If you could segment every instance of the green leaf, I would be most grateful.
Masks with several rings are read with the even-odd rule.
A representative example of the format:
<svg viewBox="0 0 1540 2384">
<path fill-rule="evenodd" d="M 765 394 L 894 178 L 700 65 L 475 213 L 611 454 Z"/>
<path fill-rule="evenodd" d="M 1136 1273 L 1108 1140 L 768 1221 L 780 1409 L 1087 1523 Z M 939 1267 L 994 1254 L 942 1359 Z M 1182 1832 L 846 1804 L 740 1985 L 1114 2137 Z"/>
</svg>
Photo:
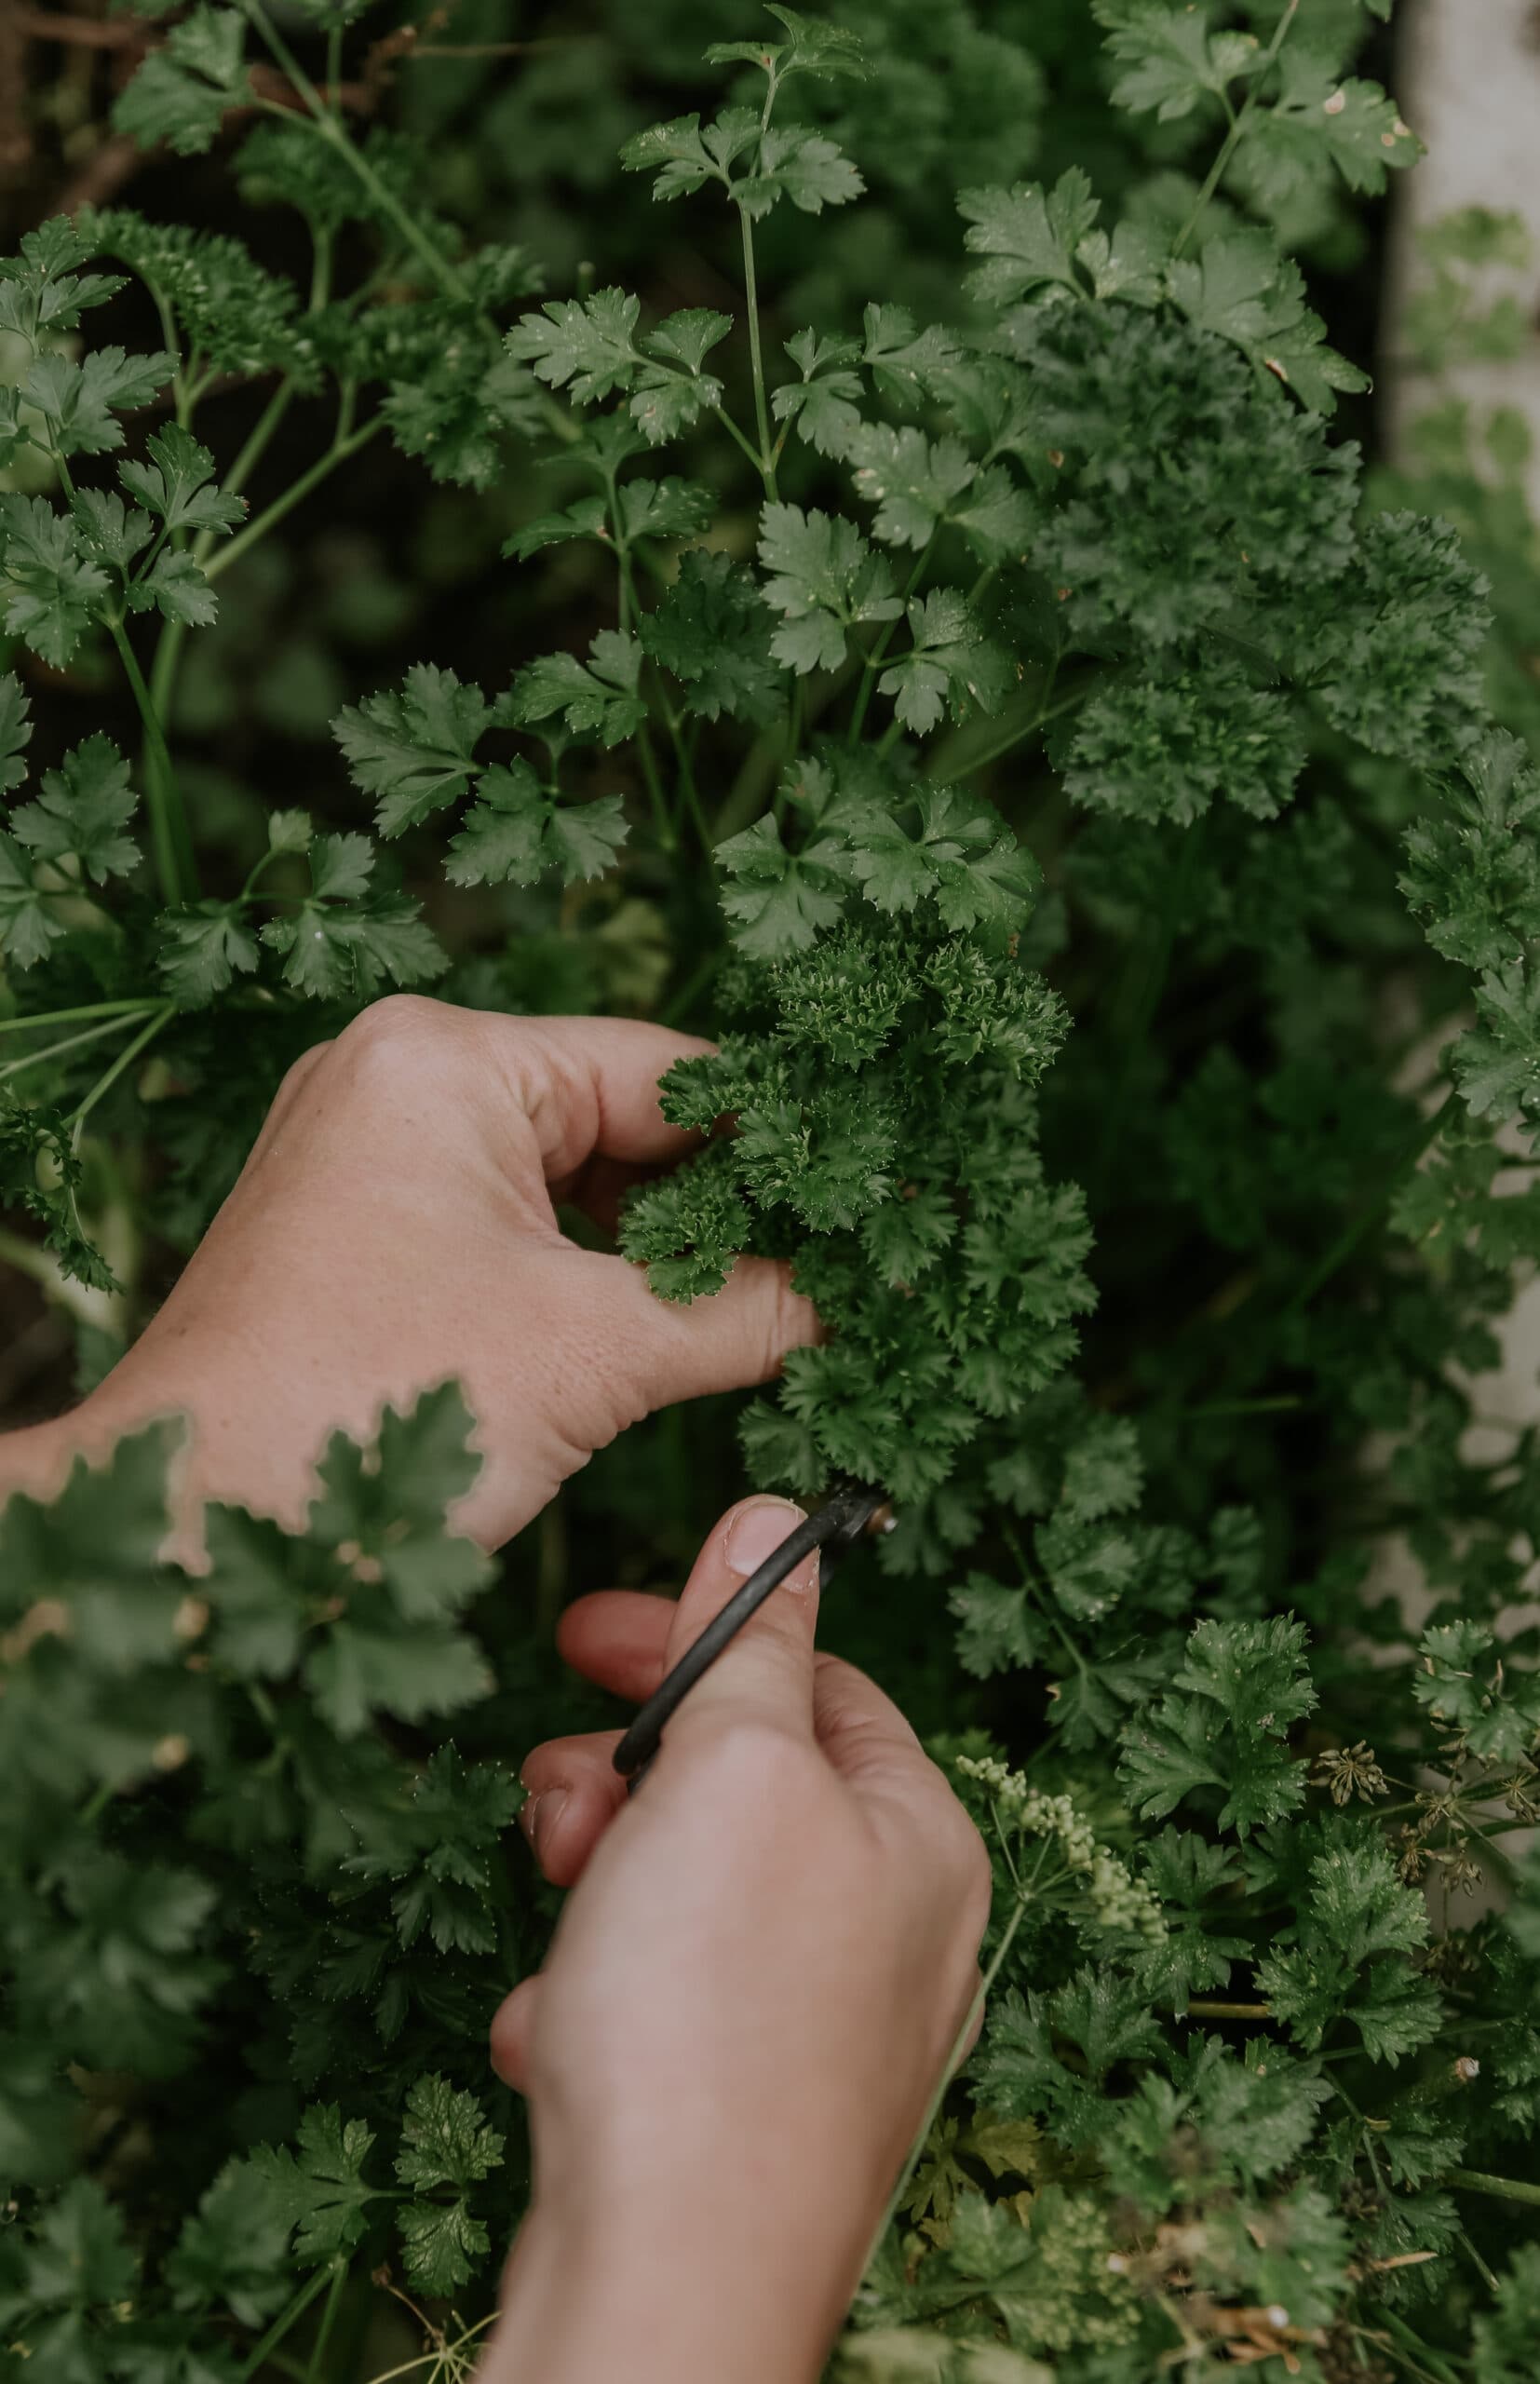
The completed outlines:
<svg viewBox="0 0 1540 2384">
<path fill-rule="evenodd" d="M 801 212 L 817 215 L 826 208 L 849 204 L 865 190 L 864 181 L 851 160 L 828 137 L 796 129 L 772 126 L 760 140 L 756 169 L 732 183 L 733 196 L 751 220 L 764 217 L 783 196 Z"/>
<path fill-rule="evenodd" d="M 981 632 L 963 590 L 942 587 L 908 604 L 908 620 L 913 645 L 890 662 L 877 682 L 880 693 L 894 695 L 898 721 L 918 735 L 927 734 L 947 711 L 957 721 L 974 709 L 993 711 L 1005 695 L 1010 676 L 1008 658 Z"/>
<path fill-rule="evenodd" d="M 368 2228 L 368 2205 L 385 2190 L 364 2178 L 364 2167 L 375 2137 L 362 2120 L 343 2120 L 337 2105 L 311 2106 L 301 2120 L 293 2148 L 261 2146 L 250 2157 L 250 2165 L 266 2190 L 270 2209 L 294 2235 L 294 2255 L 311 2268 L 355 2250 Z"/>
<path fill-rule="evenodd" d="M 681 556 L 678 576 L 655 610 L 642 618 L 638 630 L 644 652 L 685 687 L 684 711 L 713 721 L 724 713 L 765 726 L 778 716 L 783 707 L 783 677 L 771 653 L 771 623 L 751 575 L 724 555 L 696 548 Z"/>
<path fill-rule="evenodd" d="M 628 386 L 642 359 L 635 340 L 641 300 L 613 286 L 581 300 L 547 301 L 538 313 L 526 314 L 506 338 L 509 358 L 532 367 L 537 378 L 553 387 L 568 389 L 574 403 L 586 404 Z"/>
<path fill-rule="evenodd" d="M 213 455 L 178 424 L 170 424 L 161 432 L 152 433 L 146 441 L 149 464 L 131 461 L 119 466 L 118 480 L 127 492 L 163 522 L 168 530 L 227 532 L 243 520 L 248 509 L 245 498 L 223 494 L 212 484 L 215 469 Z"/>
<path fill-rule="evenodd" d="M 473 2094 L 453 2089 L 442 2076 L 432 2074 L 417 2079 L 407 2095 L 401 2144 L 395 2164 L 398 2180 L 419 2197 L 445 2186 L 464 2192 L 486 2177 L 503 2162 L 504 2138 L 485 2121 L 481 2105 Z"/>
<path fill-rule="evenodd" d="M 619 796 L 600 797 L 578 806 L 562 807 L 543 789 L 529 764 L 520 760 L 488 769 L 478 783 L 478 799 L 466 814 L 461 832 L 452 839 L 444 873 L 453 884 L 466 885 L 504 883 L 532 885 L 548 871 L 559 871 L 563 884 L 592 878 L 612 867 L 628 834 Z"/>
<path fill-rule="evenodd" d="M 261 931 L 261 943 L 284 955 L 283 982 L 313 998 L 371 998 L 389 985 L 407 987 L 434 979 L 448 966 L 447 957 L 420 917 L 420 904 L 404 894 L 370 888 L 377 859 L 366 836 L 352 834 L 317 837 L 310 847 L 311 895 L 291 915 L 268 922 Z"/>
<path fill-rule="evenodd" d="M 1003 1583 L 979 1572 L 970 1572 L 963 1584 L 951 1592 L 947 1604 L 961 1626 L 958 1634 L 958 1658 L 966 1672 L 977 1678 L 986 1678 L 1002 1672 L 1029 1669 L 1040 1659 L 1046 1636 L 1044 1627 L 1030 1608 L 1024 1588 Z"/>
<path fill-rule="evenodd" d="M 377 797 L 376 824 L 383 836 L 395 836 L 466 793 L 475 769 L 474 750 L 492 715 L 479 687 L 462 684 L 453 671 L 420 663 L 409 670 L 399 693 L 384 693 L 366 698 L 360 706 L 345 708 L 332 725 L 356 786 Z"/>
<path fill-rule="evenodd" d="M 1250 34 L 1211 31 L 1208 7 L 1162 6 L 1158 0 L 1098 0 L 1094 14 L 1109 30 L 1107 51 L 1121 69 L 1110 94 L 1114 104 L 1135 113 L 1155 112 L 1162 122 L 1187 116 L 1203 99 L 1220 100 L 1233 81 L 1253 74 L 1264 61 L 1258 39 Z"/>
<path fill-rule="evenodd" d="M 530 725 L 560 714 L 574 736 L 593 732 L 603 745 L 610 748 L 635 735 L 646 718 L 646 708 L 637 690 L 643 650 L 635 639 L 621 631 L 601 630 L 593 640 L 587 665 L 571 653 L 560 652 L 541 657 L 520 670 L 499 710 L 512 723 Z"/>
<path fill-rule="evenodd" d="M 21 759 L 31 739 L 30 700 L 14 672 L 0 673 L 0 793 L 11 792 L 25 781 L 26 766 Z"/>
<path fill-rule="evenodd" d="M 1304 1799 L 1304 1773 L 1284 1744 L 1284 1733 L 1317 1702 L 1304 1661 L 1304 1626 L 1283 1617 L 1262 1622 L 1199 1622 L 1188 1640 L 1185 1660 L 1169 1695 L 1127 1730 L 1122 1770 L 1131 1799 L 1140 1812 L 1159 1818 L 1196 1792 L 1221 1795 L 1219 1824 L 1245 1835 L 1259 1823 L 1277 1819 Z"/>
<path fill-rule="evenodd" d="M 96 349 L 76 362 L 59 353 L 47 353 L 35 359 L 23 384 L 23 396 L 48 426 L 48 444 L 62 455 L 91 454 L 115 450 L 124 444 L 124 430 L 115 413 L 137 410 L 150 403 L 169 380 L 179 360 L 168 351 L 131 356 L 116 345 Z"/>
<path fill-rule="evenodd" d="M 217 616 L 217 604 L 207 576 L 189 552 L 168 548 L 156 556 L 149 572 L 131 585 L 128 592 L 129 609 L 137 611 L 156 609 L 167 618 L 196 626 L 210 626 Z"/>
<path fill-rule="evenodd" d="M 1079 299 L 1086 295 L 1086 285 L 1075 265 L 1077 252 L 1101 213 L 1087 177 L 1079 168 L 1070 168 L 1050 191 L 1036 183 L 1019 183 L 1008 189 L 966 189 L 958 196 L 958 209 L 969 225 L 964 242 L 969 252 L 988 259 L 969 275 L 969 288 L 982 305 L 1007 305 L 1032 293 L 1057 288 Z"/>
<path fill-rule="evenodd" d="M 1257 365 L 1289 386 L 1311 411 L 1331 413 L 1338 391 L 1362 391 L 1370 386 L 1367 376 L 1324 344 L 1324 324 L 1304 304 L 1303 278 L 1296 264 L 1281 257 L 1265 232 L 1246 228 L 1210 236 L 1197 259 L 1183 259 L 1169 266 L 1168 282 L 1171 298 L 1194 324 L 1235 344 Z"/>
<path fill-rule="evenodd" d="M 152 49 L 113 106 L 114 128 L 147 149 L 164 141 L 180 156 L 201 154 L 210 148 L 228 110 L 251 104 L 252 89 L 244 61 L 245 20 L 238 9 L 210 6 L 208 0 L 200 0 L 188 16 L 169 29 L 164 47 Z"/>
<path fill-rule="evenodd" d="M 109 593 L 108 578 L 100 565 L 81 553 L 79 527 L 71 517 L 56 513 L 44 498 L 0 494 L 0 586 L 5 591 L 5 625 L 56 670 L 69 662 L 82 636 Z"/>
<path fill-rule="evenodd" d="M 834 335 L 821 335 L 810 330 L 799 332 L 786 343 L 786 351 L 804 375 L 801 382 L 784 384 L 772 394 L 771 410 L 777 422 L 794 422 L 801 436 L 825 456 L 843 456 L 861 420 L 858 409 L 863 387 L 858 374 L 849 368 L 862 358 L 861 342 Z"/>
<path fill-rule="evenodd" d="M 952 518 L 958 500 L 974 483 L 978 469 L 961 441 L 951 438 L 933 443 L 913 427 L 863 423 L 852 431 L 844 450 L 858 497 L 877 507 L 872 528 L 884 544 L 924 549 L 942 522 Z"/>
<path fill-rule="evenodd" d="M 801 675 L 818 668 L 835 670 L 844 658 L 848 630 L 860 622 L 894 620 L 901 610 L 889 562 L 876 554 L 849 522 L 816 509 L 806 512 L 790 504 L 767 503 L 761 517 L 759 559 L 768 576 L 763 592 L 766 603 L 782 615 L 784 623 L 772 638 L 771 650 L 776 658 Z"/>
<path fill-rule="evenodd" d="M 771 5 L 767 12 L 778 20 L 790 38 L 784 43 L 729 42 L 712 44 L 704 54 L 710 64 L 740 62 L 774 70 L 778 82 L 796 73 L 805 72 L 823 81 L 840 78 L 865 80 L 871 73 L 859 37 L 846 28 L 822 23 L 780 5 Z"/>
<path fill-rule="evenodd" d="M 734 943 L 750 957 L 767 958 L 811 944 L 819 931 L 834 923 L 843 906 L 844 886 L 831 862 L 838 858 L 838 848 L 821 839 L 802 852 L 790 851 L 774 819 L 766 818 L 716 847 L 717 863 L 731 876 L 721 896 L 723 912 L 734 924 Z"/>
<path fill-rule="evenodd" d="M 57 864 L 72 858 L 97 885 L 131 874 L 139 860 L 138 846 L 123 832 L 137 808 L 137 798 L 128 785 L 128 765 L 109 739 L 98 734 L 66 755 L 59 770 L 44 773 L 39 799 L 16 809 L 9 823 L 12 834 L 40 860 Z"/>
<path fill-rule="evenodd" d="M 206 899 L 197 904 L 160 914 L 158 968 L 169 992 L 184 1009 L 201 1008 L 229 987 L 236 974 L 255 970 L 260 955 L 257 939 L 236 905 Z"/>
</svg>

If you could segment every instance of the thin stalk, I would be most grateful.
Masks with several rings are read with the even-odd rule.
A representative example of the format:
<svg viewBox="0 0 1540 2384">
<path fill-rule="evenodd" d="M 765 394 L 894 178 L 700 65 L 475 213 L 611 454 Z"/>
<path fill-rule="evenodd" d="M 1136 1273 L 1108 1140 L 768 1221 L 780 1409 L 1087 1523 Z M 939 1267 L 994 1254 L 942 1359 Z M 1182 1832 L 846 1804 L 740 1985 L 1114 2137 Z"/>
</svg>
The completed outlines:
<svg viewBox="0 0 1540 2384">
<path fill-rule="evenodd" d="M 1310 1403 L 1297 1394 L 1281 1396 L 1219 1401 L 1174 1411 L 1174 1419 L 1185 1422 L 1300 1411 Z"/>
<path fill-rule="evenodd" d="M 740 223 L 752 378 L 759 447 L 758 462 L 768 497 L 774 502 L 778 494 L 763 361 L 755 255 L 752 227 L 747 210 L 740 202 L 737 210 Z"/>
<path fill-rule="evenodd" d="M 709 409 L 715 418 L 735 440 L 747 458 L 763 476 L 764 469 L 763 459 L 731 415 L 719 404 Z"/>
<path fill-rule="evenodd" d="M 968 758 L 964 775 L 972 776 L 1037 732 L 1053 720 L 1077 708 L 1092 691 L 1090 685 L 1085 685 L 1065 696 L 1059 702 L 1040 711 L 1024 725 L 1013 729 L 979 754 Z"/>
<path fill-rule="evenodd" d="M 905 617 L 902 612 L 885 625 L 864 662 L 846 737 L 846 746 L 853 748 L 858 743 L 879 670 L 887 651 L 899 618 Z M 934 531 L 916 561 L 902 592 L 900 603 L 905 608 L 917 588 L 930 559 L 937 535 Z"/>
<path fill-rule="evenodd" d="M 347 2263 L 339 2259 L 334 2266 L 331 2284 L 304 2372 L 307 2384 L 319 2384 L 324 2373 L 324 2355 L 349 2273 Z"/>
<path fill-rule="evenodd" d="M 466 305 L 474 304 L 470 289 L 452 264 L 436 249 L 357 146 L 271 20 L 261 0 L 240 0 L 241 6 L 277 62 L 305 103 L 311 129 L 342 156 L 381 212 L 389 219 L 409 248 L 445 289 Z M 268 102 L 267 111 L 294 122 L 292 111 Z"/>
<path fill-rule="evenodd" d="M 989 1995 L 1013 1943 L 1026 1911 L 1026 1897 L 1020 1898 L 949 2052 L 903 2167 L 873 2235 L 861 2273 L 866 2275 L 894 2219 L 922 2154 L 946 2093 L 963 2062 L 975 2027 L 984 2009 Z"/>
<path fill-rule="evenodd" d="M 1236 2020 L 1266 2020 L 1272 2016 L 1270 2006 L 1264 2002 L 1228 2001 L 1205 1998 L 1193 1998 L 1185 2008 L 1186 2017 Z"/>
<path fill-rule="evenodd" d="M 73 1146 L 77 1149 L 86 1121 L 93 1109 L 175 1014 L 175 1004 L 168 1003 L 157 1009 L 139 1034 L 98 1080 L 73 1114 Z"/>
<path fill-rule="evenodd" d="M 1459 2384 L 1455 2374 L 1440 2354 L 1434 2351 L 1390 2307 L 1382 2307 L 1377 2313 L 1389 2333 L 1401 2347 L 1402 2362 L 1415 2373 L 1433 2377 L 1438 2384 Z M 1404 2356 L 1407 2350 L 1414 2351 L 1425 2366 L 1418 2369 Z"/>
<path fill-rule="evenodd" d="M 107 626 L 119 655 L 142 722 L 147 760 L 146 799 L 156 873 L 164 903 L 171 907 L 181 906 L 196 888 L 196 867 L 187 821 L 161 719 L 120 619 L 108 619 Z"/>
<path fill-rule="evenodd" d="M 1180 259 L 1212 197 L 1216 194 L 1256 103 L 1262 87 L 1278 55 L 1299 7 L 1301 0 L 1289 0 L 1264 58 L 1252 78 L 1245 102 L 1233 116 L 1224 141 L 1199 192 L 1198 196 L 1173 246 L 1172 256 Z"/>
<path fill-rule="evenodd" d="M 1361 1214 L 1350 1222 L 1292 1293 L 1281 1314 L 1290 1317 L 1304 1307 L 1351 1256 L 1362 1239 L 1379 1221 L 1398 1186 L 1437 1137 L 1451 1115 L 1455 1096 L 1452 1090 L 1430 1117 L 1423 1121 L 1386 1172 L 1372 1200 Z"/>
<path fill-rule="evenodd" d="M 644 721 L 637 736 L 637 747 L 660 842 L 667 852 L 676 849 L 678 840 L 670 810 L 664 793 L 648 725 Z"/>
<path fill-rule="evenodd" d="M 1445 2173 L 1443 2181 L 1446 2185 L 1494 2199 L 1520 2203 L 1533 2207 L 1540 2207 L 1540 2184 L 1510 2179 L 1491 2174 L 1457 2168 Z"/>
<path fill-rule="evenodd" d="M 1457 2240 L 1478 2271 L 1488 2290 L 1495 2294 L 1499 2289 L 1499 2281 L 1467 2234 L 1462 2230 L 1457 2234 Z"/>
<path fill-rule="evenodd" d="M 130 1012 L 142 1013 L 150 1005 L 141 998 L 78 1006 L 28 1016 L 0 1019 L 0 1035 L 42 1027 L 72 1023 L 79 1020 Z"/>
<path fill-rule="evenodd" d="M 73 1050 L 91 1044 L 128 1026 L 135 1015 L 142 1015 L 150 1006 L 145 1004 L 140 1011 L 103 1021 L 59 1042 L 29 1053 L 0 1067 L 0 1080 L 7 1079 L 43 1062 L 56 1058 Z"/>
<path fill-rule="evenodd" d="M 324 2267 L 319 2269 L 300 2287 L 257 2343 L 238 2373 L 237 2384 L 249 2384 L 259 2373 L 269 2355 L 330 2282 L 330 2269 Z"/>
<path fill-rule="evenodd" d="M 385 427 L 384 416 L 376 414 L 364 424 L 332 442 L 329 450 L 206 564 L 206 576 L 211 582 L 228 569 L 236 559 L 292 511 L 330 473 Z"/>
</svg>

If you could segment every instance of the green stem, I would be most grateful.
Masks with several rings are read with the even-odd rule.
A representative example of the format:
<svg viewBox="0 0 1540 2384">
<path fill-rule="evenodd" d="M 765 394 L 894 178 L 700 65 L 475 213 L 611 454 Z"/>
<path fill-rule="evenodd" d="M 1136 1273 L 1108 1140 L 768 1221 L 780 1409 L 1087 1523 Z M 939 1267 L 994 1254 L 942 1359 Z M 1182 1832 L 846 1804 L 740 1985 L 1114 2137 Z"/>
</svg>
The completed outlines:
<svg viewBox="0 0 1540 2384">
<path fill-rule="evenodd" d="M 72 1116 L 74 1147 L 78 1148 L 85 1123 L 93 1109 L 175 1014 L 175 1004 L 168 1003 L 158 1009 L 130 1043 L 97 1081 Z"/>
<path fill-rule="evenodd" d="M 1455 2373 L 1390 2307 L 1381 2306 L 1376 2313 L 1386 2331 L 1402 2349 L 1403 2363 L 1411 2368 L 1412 2373 L 1436 2379 L 1436 2384 L 1459 2384 Z M 1420 2367 L 1403 2357 L 1406 2351 L 1415 2352 L 1418 2361 L 1426 2364 Z"/>
<path fill-rule="evenodd" d="M 664 793 L 648 725 L 644 721 L 637 736 L 636 743 L 660 842 L 665 850 L 671 853 L 677 847 L 677 837 L 670 810 Z"/>
<path fill-rule="evenodd" d="M 1281 1312 L 1284 1317 L 1292 1316 L 1306 1305 L 1351 1256 L 1360 1242 L 1380 1220 L 1398 1188 L 1437 1137 L 1451 1114 L 1455 1096 L 1452 1090 L 1429 1118 L 1419 1121 L 1417 1130 L 1387 1170 L 1367 1209 L 1348 1224 L 1294 1291 Z"/>
<path fill-rule="evenodd" d="M 1533 2207 L 1540 2207 L 1540 2183 L 1510 2179 L 1486 2173 L 1457 2168 L 1445 2173 L 1443 2183 L 1447 2185 L 1495 2199 L 1521 2203 Z"/>
<path fill-rule="evenodd" d="M 885 624 L 864 662 L 846 737 L 846 746 L 853 748 L 858 743 L 878 673 L 900 618 L 905 617 L 902 613 Z M 900 603 L 905 608 L 919 584 L 935 545 L 937 533 L 933 532 L 916 561 L 902 592 Z"/>
<path fill-rule="evenodd" d="M 1224 141 L 1199 192 L 1198 196 L 1173 246 L 1172 256 L 1180 259 L 1211 199 L 1218 190 L 1253 110 L 1262 87 L 1280 51 L 1301 1 L 1289 0 L 1266 53 L 1253 76 L 1246 99 L 1233 117 Z"/>
<path fill-rule="evenodd" d="M 349 2272 L 346 2261 L 339 2259 L 335 2264 L 331 2288 L 304 2372 L 307 2384 L 319 2384 L 324 2374 L 323 2362 L 325 2352 Z"/>
<path fill-rule="evenodd" d="M 1309 1403 L 1303 1398 L 1292 1394 L 1280 1396 L 1215 1402 L 1173 1411 L 1173 1419 L 1184 1422 L 1300 1411 Z"/>
<path fill-rule="evenodd" d="M 755 255 L 752 226 L 747 210 L 740 201 L 738 208 L 741 234 L 752 378 L 759 447 L 758 462 L 768 498 L 775 502 L 778 494 L 763 372 Z"/>
<path fill-rule="evenodd" d="M 107 1036 L 123 1030 L 136 1015 L 142 1015 L 150 1005 L 143 1005 L 139 1012 L 132 1012 L 101 1022 L 61 1041 L 29 1053 L 0 1067 L 0 1080 L 6 1079 L 45 1061 L 57 1058 L 71 1050 L 95 1042 Z"/>
<path fill-rule="evenodd" d="M 126 672 L 143 725 L 146 754 L 146 799 L 156 873 L 164 903 L 170 907 L 179 906 L 196 892 L 196 869 L 187 820 L 160 716 L 120 619 L 106 622 Z"/>
<path fill-rule="evenodd" d="M 385 427 L 384 415 L 376 414 L 363 425 L 333 441 L 331 447 L 299 478 L 210 560 L 206 568 L 206 576 L 211 582 L 226 571 L 236 560 L 293 510 L 322 480 Z"/>
<path fill-rule="evenodd" d="M 1077 708 L 1093 690 L 1087 684 L 1077 688 L 1056 703 L 1038 711 L 1025 725 L 1012 729 L 979 753 L 967 756 L 965 768 L 957 774 L 970 777 L 992 764 L 1055 719 Z"/>
<path fill-rule="evenodd" d="M 259 2373 L 269 2354 L 284 2337 L 331 2281 L 331 2269 L 324 2267 L 319 2269 L 300 2287 L 257 2343 L 239 2371 L 237 2384 L 249 2384 Z"/>
<path fill-rule="evenodd" d="M 439 251 L 357 146 L 271 20 L 261 0 L 239 0 L 242 7 L 280 67 L 304 100 L 312 129 L 343 157 L 382 214 L 387 218 L 435 280 L 466 305 L 474 305 L 471 290 L 453 264 Z M 290 123 L 295 120 L 291 109 L 273 109 Z"/>
<path fill-rule="evenodd" d="M 735 440 L 747 458 L 763 476 L 764 463 L 751 442 L 725 409 L 719 404 L 710 409 L 713 415 Z"/>
<path fill-rule="evenodd" d="M 0 1019 L 0 1035 L 43 1027 L 71 1023 L 82 1019 L 144 1012 L 151 1005 L 142 998 L 136 998 L 74 1007 L 33 1015 Z"/>
<path fill-rule="evenodd" d="M 1228 2001 L 1206 1998 L 1193 1998 L 1185 2008 L 1185 2015 L 1190 2018 L 1206 2018 L 1234 2020 L 1266 2020 L 1272 2017 L 1270 2006 L 1263 2002 Z"/>
</svg>

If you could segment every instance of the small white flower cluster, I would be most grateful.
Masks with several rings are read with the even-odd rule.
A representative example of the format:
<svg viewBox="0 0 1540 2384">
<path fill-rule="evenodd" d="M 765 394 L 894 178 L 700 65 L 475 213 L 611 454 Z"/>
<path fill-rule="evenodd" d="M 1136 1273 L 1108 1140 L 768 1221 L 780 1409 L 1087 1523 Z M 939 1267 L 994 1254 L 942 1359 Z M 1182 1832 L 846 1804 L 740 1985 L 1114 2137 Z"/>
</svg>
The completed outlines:
<svg viewBox="0 0 1540 2384">
<path fill-rule="evenodd" d="M 1067 1795 L 1048 1795 L 1030 1785 L 1023 1774 L 1008 1769 L 999 1758 L 957 1757 L 955 1768 L 986 1790 L 1002 1820 L 1027 1835 L 1055 1839 L 1067 1868 L 1086 1875 L 1087 1897 L 1097 1922 L 1110 1930 L 1135 1931 L 1153 1944 L 1164 1943 L 1169 1931 L 1159 1903 L 1148 1887 L 1132 1876 L 1126 1864 L 1107 1848 L 1097 1843 L 1091 1826 Z"/>
</svg>

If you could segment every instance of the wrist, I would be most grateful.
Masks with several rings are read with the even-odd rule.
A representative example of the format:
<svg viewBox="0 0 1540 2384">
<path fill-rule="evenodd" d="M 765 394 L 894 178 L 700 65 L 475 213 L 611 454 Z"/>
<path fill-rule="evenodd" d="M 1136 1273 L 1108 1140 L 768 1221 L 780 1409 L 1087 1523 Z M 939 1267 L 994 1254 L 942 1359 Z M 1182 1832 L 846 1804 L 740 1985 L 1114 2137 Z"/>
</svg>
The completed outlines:
<svg viewBox="0 0 1540 2384">
<path fill-rule="evenodd" d="M 538 2196 L 520 2228 L 504 2280 L 504 2311 L 487 2353 L 484 2384 L 518 2384 L 535 2375 L 546 2384 L 591 2384 L 596 2375 L 624 2371 L 629 2384 L 681 2384 L 681 2378 L 709 2377 L 712 2384 L 817 2384 L 855 2286 L 861 2253 L 831 2248 L 830 2230 L 785 2224 L 783 2212 L 758 2199 L 756 2228 L 740 2227 L 716 2194 L 686 2203 L 655 2189 L 616 2208 Z"/>
</svg>

